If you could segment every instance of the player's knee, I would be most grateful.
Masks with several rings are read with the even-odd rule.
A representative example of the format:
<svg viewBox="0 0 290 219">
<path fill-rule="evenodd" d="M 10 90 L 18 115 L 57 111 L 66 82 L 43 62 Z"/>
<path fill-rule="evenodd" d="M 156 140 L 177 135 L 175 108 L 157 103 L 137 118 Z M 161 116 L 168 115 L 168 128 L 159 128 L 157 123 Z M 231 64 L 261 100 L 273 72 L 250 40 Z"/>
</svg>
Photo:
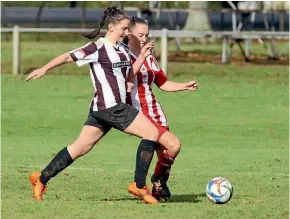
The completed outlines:
<svg viewBox="0 0 290 219">
<path fill-rule="evenodd" d="M 176 157 L 180 151 L 181 147 L 181 142 L 180 144 L 179 138 L 178 140 L 177 138 L 173 140 L 168 143 L 168 150 L 170 153 L 172 155 Z"/>
<path fill-rule="evenodd" d="M 181 149 L 181 144 L 178 138 L 177 141 L 175 145 L 175 149 L 176 157 L 178 155 Z"/>
</svg>

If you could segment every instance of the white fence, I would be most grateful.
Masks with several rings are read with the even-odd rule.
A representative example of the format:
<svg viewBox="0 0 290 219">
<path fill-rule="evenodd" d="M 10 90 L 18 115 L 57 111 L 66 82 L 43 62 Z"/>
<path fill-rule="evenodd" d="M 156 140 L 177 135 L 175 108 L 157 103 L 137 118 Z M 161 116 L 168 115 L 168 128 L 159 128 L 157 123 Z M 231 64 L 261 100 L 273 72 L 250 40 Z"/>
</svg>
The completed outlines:
<svg viewBox="0 0 290 219">
<path fill-rule="evenodd" d="M 250 45 L 249 41 L 256 39 L 260 40 L 263 39 L 271 39 L 272 41 L 271 48 L 273 53 L 275 53 L 275 39 L 289 39 L 289 32 L 269 32 L 271 31 L 263 32 L 258 31 L 256 32 L 222 31 L 189 31 L 171 30 L 164 29 L 160 30 L 151 30 L 150 33 L 151 37 L 157 38 L 161 38 L 161 56 L 160 60 L 162 69 L 167 73 L 168 38 L 192 38 L 209 37 L 214 36 L 214 37 L 222 39 L 222 50 L 221 59 L 222 63 L 227 63 L 229 55 L 228 48 L 229 40 L 239 38 L 246 40 L 246 54 L 249 55 L 250 53 Z M 21 54 L 20 45 L 20 33 L 37 32 L 42 32 L 69 33 L 79 33 L 90 32 L 92 29 L 85 29 L 63 28 L 21 28 L 17 26 L 12 27 L 14 28 L 1 28 L 1 32 L 13 32 L 13 65 L 12 67 L 14 76 L 20 74 L 20 52 Z M 105 30 L 100 31 L 105 33 Z"/>
</svg>

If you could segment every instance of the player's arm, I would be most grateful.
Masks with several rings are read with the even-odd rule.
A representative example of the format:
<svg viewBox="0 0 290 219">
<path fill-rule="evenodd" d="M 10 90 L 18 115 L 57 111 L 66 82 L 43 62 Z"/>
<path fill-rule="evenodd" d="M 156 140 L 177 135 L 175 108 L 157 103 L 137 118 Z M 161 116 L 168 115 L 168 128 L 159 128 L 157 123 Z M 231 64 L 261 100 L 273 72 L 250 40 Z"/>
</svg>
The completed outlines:
<svg viewBox="0 0 290 219">
<path fill-rule="evenodd" d="M 46 65 L 42 67 L 46 72 L 56 67 L 64 64 L 67 63 L 73 62 L 73 60 L 70 54 L 68 53 L 64 53 L 66 54 L 63 54 L 55 58 L 48 63 Z"/>
<path fill-rule="evenodd" d="M 170 81 L 166 81 L 163 85 L 159 87 L 161 90 L 169 92 L 173 92 L 182 91 L 186 90 L 186 83 L 181 83 Z"/>
<path fill-rule="evenodd" d="M 26 81 L 30 80 L 31 79 L 35 79 L 39 78 L 43 76 L 50 70 L 58 66 L 62 65 L 66 63 L 72 62 L 73 60 L 69 53 L 65 53 L 55 58 L 48 63 L 42 67 L 33 71 L 34 72 L 30 73 L 26 79 Z"/>
<path fill-rule="evenodd" d="M 136 75 L 139 71 L 142 65 L 146 59 L 146 57 L 150 55 L 152 50 L 154 46 L 154 41 L 151 41 L 149 42 L 142 48 L 140 53 L 138 57 L 135 62 L 134 62 L 132 66 L 134 75 Z"/>
<path fill-rule="evenodd" d="M 134 63 L 133 62 L 132 69 L 133 69 L 132 73 L 135 75 L 137 75 L 137 74 L 139 71 L 146 58 L 145 56 L 140 54 Z"/>
<path fill-rule="evenodd" d="M 97 62 L 98 60 L 98 53 L 97 44 L 92 42 L 90 42 L 85 45 L 69 52 L 61 55 L 55 58 L 51 61 L 42 67 L 33 71 L 33 72 L 29 74 L 25 81 L 27 81 L 31 79 L 35 79 L 39 78 L 43 76 L 50 70 L 58 66 L 62 65 L 66 63 L 69 63 L 74 61 L 79 66 L 93 62 Z"/>
<path fill-rule="evenodd" d="M 133 80 L 134 81 L 135 74 L 134 76 L 133 69 L 131 68 L 128 75 L 127 80 L 126 84 L 127 82 L 127 92 L 132 92 L 134 84 Z"/>
<path fill-rule="evenodd" d="M 186 83 L 182 83 L 170 81 L 167 80 L 166 82 L 159 87 L 161 90 L 169 92 L 174 92 L 183 91 L 187 90 L 194 91 L 198 89 L 198 85 L 196 81 L 191 81 Z"/>
<path fill-rule="evenodd" d="M 198 89 L 198 85 L 196 81 L 191 81 L 184 83 L 169 81 L 167 77 L 163 71 L 158 64 L 154 56 L 152 56 L 152 69 L 155 75 L 154 83 L 158 86 L 161 90 L 169 92 L 175 92 L 187 90 L 194 91 Z"/>
</svg>

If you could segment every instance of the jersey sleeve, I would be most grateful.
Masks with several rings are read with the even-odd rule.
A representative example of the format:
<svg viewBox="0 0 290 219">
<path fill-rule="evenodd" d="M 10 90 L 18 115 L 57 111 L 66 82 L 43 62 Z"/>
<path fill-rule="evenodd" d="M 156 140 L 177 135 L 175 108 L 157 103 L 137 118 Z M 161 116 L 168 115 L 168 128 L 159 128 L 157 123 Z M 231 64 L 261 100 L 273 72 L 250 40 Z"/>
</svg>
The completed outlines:
<svg viewBox="0 0 290 219">
<path fill-rule="evenodd" d="M 92 62 L 98 62 L 98 50 L 97 45 L 93 42 L 92 42 L 73 50 L 69 52 L 70 55 L 79 67 L 80 66 L 91 63 Z"/>
<path fill-rule="evenodd" d="M 130 61 L 132 66 L 134 64 L 136 60 L 134 56 L 133 58 L 133 55 L 129 53 Z"/>
<path fill-rule="evenodd" d="M 159 65 L 156 60 L 154 56 L 150 56 L 150 60 L 151 68 L 154 73 L 155 77 L 154 82 L 159 88 L 161 86 L 168 80 L 167 77 L 164 72 L 159 66 Z"/>
</svg>

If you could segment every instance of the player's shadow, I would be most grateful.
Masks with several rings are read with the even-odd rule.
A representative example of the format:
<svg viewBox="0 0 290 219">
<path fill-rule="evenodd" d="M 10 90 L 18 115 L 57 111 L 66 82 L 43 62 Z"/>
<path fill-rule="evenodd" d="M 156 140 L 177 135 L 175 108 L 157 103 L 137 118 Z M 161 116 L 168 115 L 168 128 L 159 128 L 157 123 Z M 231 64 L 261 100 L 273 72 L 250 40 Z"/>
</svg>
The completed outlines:
<svg viewBox="0 0 290 219">
<path fill-rule="evenodd" d="M 199 194 L 186 194 L 176 195 L 172 195 L 170 199 L 170 202 L 185 202 L 196 203 L 200 202 L 199 198 L 206 197 L 206 194 L 205 193 L 201 193 Z"/>
<path fill-rule="evenodd" d="M 172 195 L 169 201 L 170 202 L 177 202 L 181 203 L 183 202 L 196 203 L 200 202 L 199 198 L 204 197 L 206 197 L 206 195 L 205 193 L 202 193 L 198 194 L 186 194 L 176 195 Z M 123 201 L 138 201 L 138 199 L 133 197 L 125 197 L 123 198 L 104 198 L 100 200 L 103 201 L 114 202 Z"/>
<path fill-rule="evenodd" d="M 135 201 L 139 199 L 132 197 L 125 197 L 123 198 L 104 198 L 99 201 L 103 201 L 114 202 L 123 201 Z"/>
</svg>

